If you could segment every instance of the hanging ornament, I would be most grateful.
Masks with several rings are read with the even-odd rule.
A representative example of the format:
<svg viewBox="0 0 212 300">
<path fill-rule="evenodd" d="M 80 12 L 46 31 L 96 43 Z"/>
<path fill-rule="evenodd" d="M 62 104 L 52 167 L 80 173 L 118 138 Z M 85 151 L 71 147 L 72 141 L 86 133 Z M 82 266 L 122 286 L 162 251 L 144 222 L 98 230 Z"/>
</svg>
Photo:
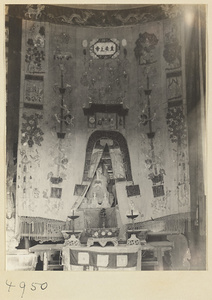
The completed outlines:
<svg viewBox="0 0 212 300">
<path fill-rule="evenodd" d="M 88 44 L 87 40 L 83 40 L 82 45 L 85 49 L 88 45 Z"/>
</svg>

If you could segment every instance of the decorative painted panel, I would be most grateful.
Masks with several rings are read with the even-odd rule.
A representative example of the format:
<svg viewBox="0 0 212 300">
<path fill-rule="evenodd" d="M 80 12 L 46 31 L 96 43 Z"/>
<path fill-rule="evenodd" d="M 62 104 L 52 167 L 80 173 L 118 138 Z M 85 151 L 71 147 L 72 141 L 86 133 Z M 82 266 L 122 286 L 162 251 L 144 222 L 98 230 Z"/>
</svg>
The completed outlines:
<svg viewBox="0 0 212 300">
<path fill-rule="evenodd" d="M 29 105 L 27 106 L 32 108 L 34 107 L 37 108 L 37 107 L 42 108 L 43 104 L 44 96 L 44 86 L 43 77 L 39 76 L 27 75 L 25 77 L 25 94 L 24 103 Z"/>
<path fill-rule="evenodd" d="M 75 186 L 74 195 L 78 195 L 77 196 L 83 195 L 87 187 L 87 185 L 82 185 L 76 184 Z"/>
<path fill-rule="evenodd" d="M 95 58 L 91 59 L 87 56 L 86 48 L 83 49 L 84 59 L 84 71 L 82 74 L 80 81 L 87 91 L 86 99 L 87 103 L 102 103 L 115 104 L 122 103 L 126 102 L 126 96 L 127 88 L 129 81 L 129 77 L 127 71 L 129 66 L 129 62 L 127 58 L 127 51 L 125 51 L 124 58 L 123 55 L 118 57 L 119 49 L 112 57 L 109 53 L 107 56 L 107 50 L 103 50 L 108 46 L 104 46 L 102 51 L 103 55 L 94 54 L 94 50 L 90 50 L 90 52 Z M 114 40 L 117 43 L 116 39 L 111 39 L 110 41 Z M 114 58 L 105 60 L 104 58 Z M 97 46 L 98 50 L 100 48 L 96 45 L 95 50 Z M 123 45 L 123 50 L 126 50 Z M 96 58 L 101 58 L 103 59 L 94 59 Z"/>
<path fill-rule="evenodd" d="M 182 98 L 183 93 L 182 88 L 182 72 L 180 71 L 175 72 L 167 73 L 167 95 L 168 101 L 170 101 L 176 99 Z"/>
<path fill-rule="evenodd" d="M 52 187 L 51 189 L 51 193 L 50 197 L 53 198 L 59 198 L 60 200 L 62 193 L 62 189 L 60 188 Z"/>
<path fill-rule="evenodd" d="M 139 185 L 133 185 L 129 186 L 126 186 L 127 194 L 128 197 L 136 196 L 140 195 L 140 190 Z"/>
<path fill-rule="evenodd" d="M 27 73 L 44 73 L 45 71 L 45 28 L 44 23 L 31 22 L 27 23 L 24 23 L 28 25 L 26 28 L 27 32 L 26 45 L 25 55 L 26 69 L 25 69 Z"/>
<path fill-rule="evenodd" d="M 89 51 L 90 49 L 90 55 L 94 58 L 105 59 L 116 58 L 119 54 L 120 49 L 119 46 L 119 42 L 117 39 L 101 38 L 100 39 L 96 39 L 91 41 Z"/>
<path fill-rule="evenodd" d="M 117 116 L 116 113 L 109 113 L 111 114 L 103 113 L 96 113 L 96 120 L 97 126 L 95 126 L 99 129 L 103 129 L 112 130 L 117 128 L 117 119 L 116 121 Z"/>
<path fill-rule="evenodd" d="M 164 28 L 164 47 L 163 56 L 167 64 L 166 70 L 171 70 L 176 69 L 181 67 L 181 59 L 182 61 L 181 54 L 181 44 L 180 27 L 180 23 L 178 22 L 166 22 Z"/>
</svg>

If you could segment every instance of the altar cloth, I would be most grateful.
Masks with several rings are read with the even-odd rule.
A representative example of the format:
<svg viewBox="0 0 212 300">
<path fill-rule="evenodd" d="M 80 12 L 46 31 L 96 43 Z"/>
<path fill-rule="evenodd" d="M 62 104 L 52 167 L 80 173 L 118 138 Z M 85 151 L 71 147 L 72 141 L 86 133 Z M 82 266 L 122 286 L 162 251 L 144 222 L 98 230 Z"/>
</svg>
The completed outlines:
<svg viewBox="0 0 212 300">
<path fill-rule="evenodd" d="M 66 267 L 64 268 L 67 270 L 73 269 L 77 266 L 100 268 L 114 269 L 131 268 L 137 268 L 141 263 L 141 247 L 131 247 L 123 246 L 111 247 L 109 246 L 104 248 L 100 247 L 93 247 L 89 248 L 85 247 L 69 247 L 63 248 L 63 263 Z"/>
</svg>

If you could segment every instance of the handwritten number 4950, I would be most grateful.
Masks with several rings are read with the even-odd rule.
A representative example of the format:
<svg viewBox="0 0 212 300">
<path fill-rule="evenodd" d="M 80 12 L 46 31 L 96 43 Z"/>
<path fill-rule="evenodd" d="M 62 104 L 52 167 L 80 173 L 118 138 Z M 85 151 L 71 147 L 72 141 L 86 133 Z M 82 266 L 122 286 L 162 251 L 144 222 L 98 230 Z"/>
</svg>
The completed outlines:
<svg viewBox="0 0 212 300">
<path fill-rule="evenodd" d="M 32 284 L 31 282 L 31 291 L 36 291 L 36 290 L 38 287 L 39 286 L 41 290 L 45 290 L 48 286 L 47 282 L 41 283 L 37 283 L 33 282 Z M 21 298 L 23 298 L 25 291 L 26 285 L 27 284 L 23 281 L 19 283 L 19 288 L 23 289 L 22 290 L 22 293 Z M 6 280 L 6 284 L 8 287 L 8 292 L 11 292 L 11 288 L 15 288 L 16 286 L 11 283 L 13 282 L 8 283 L 8 280 Z"/>
</svg>

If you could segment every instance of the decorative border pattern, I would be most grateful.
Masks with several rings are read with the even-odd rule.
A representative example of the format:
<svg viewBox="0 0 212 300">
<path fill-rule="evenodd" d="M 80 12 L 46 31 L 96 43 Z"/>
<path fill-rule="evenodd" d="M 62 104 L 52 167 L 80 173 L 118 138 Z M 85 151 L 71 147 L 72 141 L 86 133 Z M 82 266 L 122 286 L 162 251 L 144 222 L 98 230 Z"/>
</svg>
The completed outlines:
<svg viewBox="0 0 212 300">
<path fill-rule="evenodd" d="M 175 17 L 175 16 L 179 10 L 178 16 L 181 12 L 178 5 L 155 5 L 144 7 L 120 10 L 100 10 L 84 9 L 83 5 L 78 8 L 72 8 L 50 5 L 9 5 L 9 15 L 13 17 L 20 18 L 28 20 L 41 21 L 45 21 L 58 24 L 66 24 L 82 26 L 95 26 L 104 27 L 130 25 L 148 23 L 146 22 L 158 21 L 163 19 Z M 172 13 L 173 9 L 175 9 L 175 14 Z"/>
</svg>

